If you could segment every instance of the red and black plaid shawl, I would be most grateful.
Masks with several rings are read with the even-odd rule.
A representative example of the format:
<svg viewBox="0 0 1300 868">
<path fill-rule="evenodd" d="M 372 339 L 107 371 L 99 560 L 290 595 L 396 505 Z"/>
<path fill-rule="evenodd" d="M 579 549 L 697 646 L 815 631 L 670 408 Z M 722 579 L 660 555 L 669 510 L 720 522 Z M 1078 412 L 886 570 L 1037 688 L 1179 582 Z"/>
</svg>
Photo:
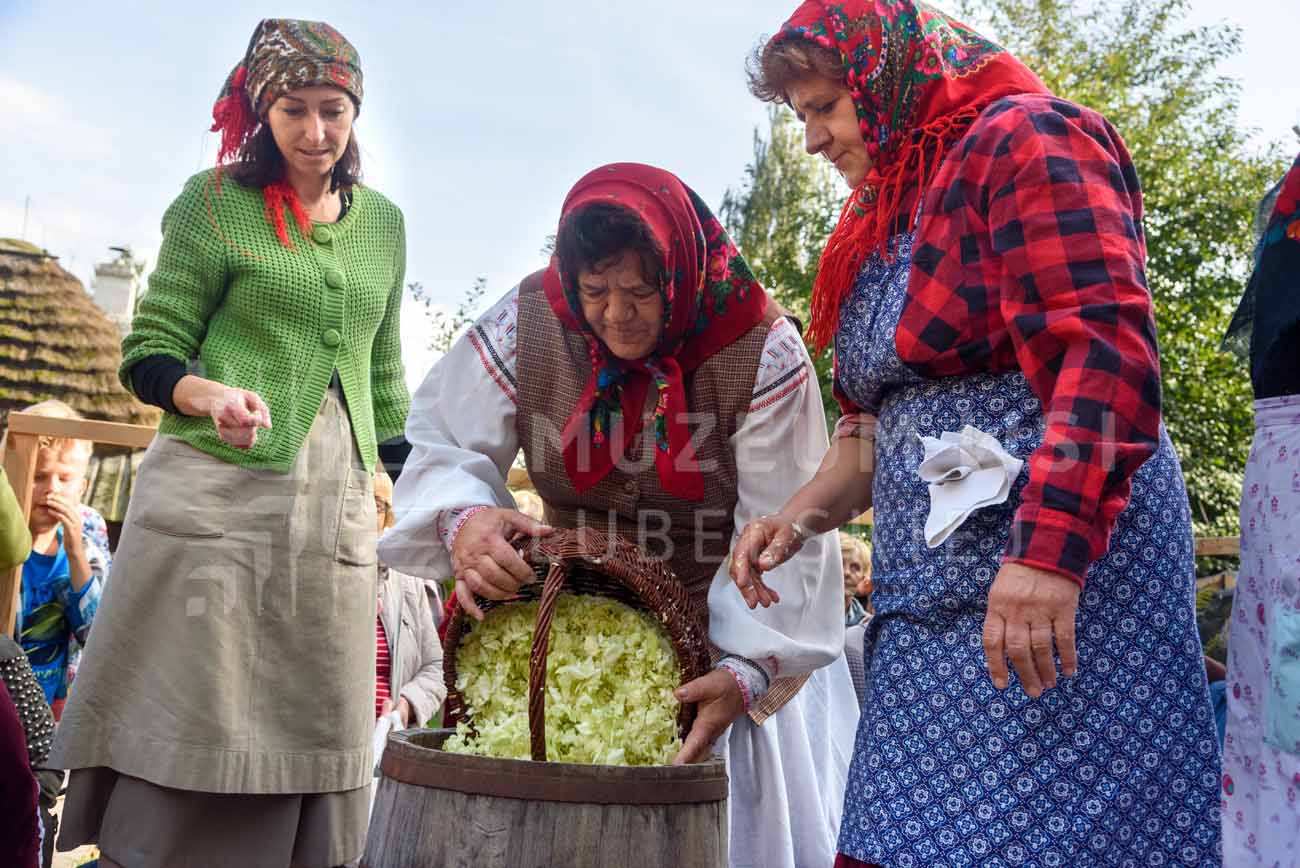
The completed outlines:
<svg viewBox="0 0 1300 868">
<path fill-rule="evenodd" d="M 925 196 L 906 299 L 894 340 L 901 359 L 927 378 L 989 371 L 1021 370 L 1043 405 L 1046 427 L 1043 443 L 1029 458 L 1029 482 L 1023 490 L 1006 559 L 1068 575 L 1082 583 L 1090 563 L 1107 551 L 1111 526 L 1128 501 L 1131 476 L 1156 449 L 1160 433 L 1161 386 L 1151 297 L 1146 282 L 1141 193 L 1125 143 L 1098 113 L 1047 95 L 1005 97 L 987 108 L 945 162 Z"/>
<path fill-rule="evenodd" d="M 914 229 L 916 238 L 908 294 L 895 339 L 900 358 L 920 374 L 933 378 L 1020 369 L 1043 404 L 1046 423 L 1044 443 L 1029 459 L 1030 471 L 1005 559 L 1062 573 L 1082 583 L 1090 563 L 1107 551 L 1112 524 L 1129 499 L 1129 478 L 1156 449 L 1160 428 L 1160 380 L 1151 297 L 1146 285 L 1141 196 L 1134 166 L 1122 140 L 1102 116 L 1052 96 L 1027 69 L 1005 51 L 917 1 L 863 0 L 839 4 L 808 0 L 775 39 L 804 37 L 838 49 L 846 64 L 846 83 L 857 102 L 865 140 L 878 165 L 851 198 L 823 256 L 814 293 L 811 339 L 820 347 L 828 343 L 862 260 L 900 230 Z"/>
</svg>

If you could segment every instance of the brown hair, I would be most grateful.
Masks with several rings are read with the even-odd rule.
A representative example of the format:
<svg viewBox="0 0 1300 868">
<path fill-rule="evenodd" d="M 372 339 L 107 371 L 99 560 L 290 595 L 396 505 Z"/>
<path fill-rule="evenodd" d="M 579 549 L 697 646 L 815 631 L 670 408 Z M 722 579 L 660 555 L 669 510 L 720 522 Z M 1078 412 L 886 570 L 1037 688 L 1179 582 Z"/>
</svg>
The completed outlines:
<svg viewBox="0 0 1300 868">
<path fill-rule="evenodd" d="M 242 185 L 259 189 L 282 179 L 284 158 L 275 141 L 268 123 L 263 120 L 239 150 L 236 161 L 228 170 L 231 177 Z M 354 131 L 350 131 L 347 145 L 343 154 L 333 167 L 331 174 L 330 192 L 334 192 L 341 188 L 348 189 L 361 181 L 361 163 L 359 149 Z"/>
<path fill-rule="evenodd" d="M 749 89 L 754 96 L 763 101 L 789 104 L 788 90 L 795 82 L 812 77 L 827 78 L 842 84 L 845 80 L 845 67 L 840 55 L 834 50 L 803 39 L 790 38 L 777 41 L 765 38 L 754 48 L 746 64 Z"/>
<path fill-rule="evenodd" d="M 598 264 L 626 250 L 634 252 L 640 260 L 643 278 L 652 286 L 662 287 L 665 282 L 663 271 L 664 254 L 645 221 L 628 207 L 595 201 L 564 217 L 557 233 L 555 249 L 561 270 L 570 284 L 567 289 L 576 290 L 579 271 L 594 270 Z"/>
</svg>

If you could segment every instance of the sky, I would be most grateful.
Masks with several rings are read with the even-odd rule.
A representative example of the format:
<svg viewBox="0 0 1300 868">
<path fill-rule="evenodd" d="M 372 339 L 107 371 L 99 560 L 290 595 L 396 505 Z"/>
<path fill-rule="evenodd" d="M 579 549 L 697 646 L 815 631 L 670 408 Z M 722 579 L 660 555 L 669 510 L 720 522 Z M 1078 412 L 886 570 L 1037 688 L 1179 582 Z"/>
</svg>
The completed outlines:
<svg viewBox="0 0 1300 868">
<path fill-rule="evenodd" d="M 207 132 L 212 102 L 260 17 L 298 17 L 329 21 L 360 50 L 366 93 L 357 127 L 366 181 L 402 208 L 407 224 L 407 280 L 421 282 L 435 302 L 453 309 L 478 276 L 487 278 L 487 304 L 544 263 L 542 249 L 568 188 L 587 170 L 612 161 L 642 161 L 671 169 L 716 208 L 726 190 L 742 183 L 756 127 L 765 126 L 764 107 L 745 91 L 744 59 L 760 38 L 779 27 L 795 0 L 604 0 L 496 1 L 477 4 L 235 0 L 206 4 L 137 0 L 106 2 L 0 0 L 0 237 L 22 237 L 46 248 L 89 286 L 94 263 L 110 258 L 109 245 L 127 245 L 151 263 L 157 254 L 160 217 L 188 176 L 213 164 L 217 137 Z M 1300 0 L 1192 1 L 1191 24 L 1228 22 L 1242 27 L 1243 53 L 1221 71 L 1242 81 L 1241 124 L 1258 130 L 1257 141 L 1296 147 L 1290 128 L 1300 122 L 1300 84 L 1291 42 Z M 410 383 L 417 384 L 433 359 L 424 307 L 410 299 L 403 309 L 403 341 Z"/>
</svg>

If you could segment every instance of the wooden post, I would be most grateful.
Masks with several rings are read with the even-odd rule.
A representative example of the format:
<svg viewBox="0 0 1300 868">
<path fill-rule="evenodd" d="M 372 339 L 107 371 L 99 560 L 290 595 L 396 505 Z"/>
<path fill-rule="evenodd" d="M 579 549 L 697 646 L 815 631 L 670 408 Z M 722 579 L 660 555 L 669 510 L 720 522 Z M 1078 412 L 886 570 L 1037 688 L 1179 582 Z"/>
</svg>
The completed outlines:
<svg viewBox="0 0 1300 868">
<path fill-rule="evenodd" d="M 1206 537 L 1195 539 L 1195 553 L 1196 557 L 1211 556 L 1237 556 L 1241 554 L 1239 537 Z"/>
<path fill-rule="evenodd" d="M 32 496 L 32 487 L 36 464 L 38 439 L 35 435 L 18 433 L 11 431 L 6 434 L 3 462 L 5 472 L 16 495 L 23 521 L 27 522 L 30 515 Z M 23 566 L 19 565 L 0 573 L 0 630 L 5 635 L 13 635 L 20 606 L 21 577 Z"/>
<path fill-rule="evenodd" d="M 54 418 L 31 413 L 11 412 L 7 418 L 8 429 L 0 443 L 0 459 L 16 496 L 25 521 L 29 520 L 32 503 L 32 489 L 40 437 L 70 438 L 140 449 L 147 448 L 156 434 L 155 429 L 145 426 L 89 420 Z M 0 573 L 0 630 L 6 635 L 13 635 L 20 604 L 22 565 Z"/>
</svg>

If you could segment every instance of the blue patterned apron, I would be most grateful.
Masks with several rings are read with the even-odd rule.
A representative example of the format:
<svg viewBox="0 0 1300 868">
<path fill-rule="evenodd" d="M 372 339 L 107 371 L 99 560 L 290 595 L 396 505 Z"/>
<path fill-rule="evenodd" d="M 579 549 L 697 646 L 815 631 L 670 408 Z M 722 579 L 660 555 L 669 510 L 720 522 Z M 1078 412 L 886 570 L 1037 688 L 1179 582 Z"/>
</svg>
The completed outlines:
<svg viewBox="0 0 1300 868">
<path fill-rule="evenodd" d="M 1013 674 L 1007 691 L 996 691 L 987 673 L 981 639 L 987 596 L 1003 555 L 1028 472 L 1028 456 L 1042 443 L 1045 427 L 1041 404 L 1020 371 L 925 380 L 905 365 L 895 350 L 895 332 L 907 290 L 912 236 L 895 237 L 893 264 L 874 254 L 864 267 L 842 312 L 835 347 L 840 388 L 854 403 L 879 414 L 874 487 L 874 607 L 863 648 L 869 681 L 848 782 L 839 851 L 861 861 L 896 868 L 939 866 L 1219 866 L 1219 757 L 1194 611 L 1193 543 L 1179 461 L 1162 426 L 1159 449 L 1132 478 L 1132 498 L 1114 526 L 1109 552 L 1089 570 L 1077 621 L 1078 675 L 1031 701 Z M 930 496 L 917 471 L 924 452 L 917 435 L 937 436 L 970 424 L 997 438 L 1008 452 L 1027 461 L 1006 503 L 978 510 L 937 549 L 923 541 Z"/>
</svg>

